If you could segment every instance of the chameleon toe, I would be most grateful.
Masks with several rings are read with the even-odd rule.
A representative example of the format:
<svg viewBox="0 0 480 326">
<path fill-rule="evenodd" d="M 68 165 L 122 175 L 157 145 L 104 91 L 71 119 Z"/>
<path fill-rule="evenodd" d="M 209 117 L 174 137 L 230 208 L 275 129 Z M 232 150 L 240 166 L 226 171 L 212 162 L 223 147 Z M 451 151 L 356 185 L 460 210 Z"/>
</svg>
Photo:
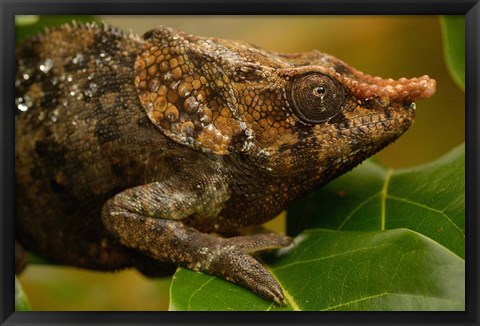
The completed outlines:
<svg viewBox="0 0 480 326">
<path fill-rule="evenodd" d="M 250 253 L 271 249 L 275 249 L 287 246 L 291 244 L 293 240 L 291 237 L 273 233 L 266 234 L 257 234 L 245 236 L 242 236 L 225 239 L 226 242 L 233 244 L 244 251 Z"/>
</svg>

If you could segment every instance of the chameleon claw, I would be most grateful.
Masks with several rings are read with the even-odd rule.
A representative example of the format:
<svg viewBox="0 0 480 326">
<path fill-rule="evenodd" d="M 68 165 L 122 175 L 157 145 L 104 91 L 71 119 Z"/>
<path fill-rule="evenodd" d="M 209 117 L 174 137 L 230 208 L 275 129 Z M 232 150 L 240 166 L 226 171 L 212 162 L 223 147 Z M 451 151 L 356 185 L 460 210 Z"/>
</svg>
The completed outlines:
<svg viewBox="0 0 480 326">
<path fill-rule="evenodd" d="M 280 285 L 275 281 L 275 285 L 274 283 L 270 288 L 266 288 L 263 296 L 271 300 L 280 305 L 285 305 L 285 299 L 283 291 Z"/>
<path fill-rule="evenodd" d="M 210 264 L 201 264 L 197 265 L 198 270 L 219 276 L 227 280 L 251 290 L 262 297 L 280 304 L 284 304 L 284 294 L 282 288 L 269 271 L 258 261 L 253 257 L 250 253 L 262 250 L 282 247 L 289 245 L 293 240 L 289 237 L 273 233 L 269 234 L 258 234 L 246 236 L 240 236 L 226 239 L 220 238 L 215 246 L 210 248 L 209 253 L 200 261 L 206 261 Z"/>
</svg>

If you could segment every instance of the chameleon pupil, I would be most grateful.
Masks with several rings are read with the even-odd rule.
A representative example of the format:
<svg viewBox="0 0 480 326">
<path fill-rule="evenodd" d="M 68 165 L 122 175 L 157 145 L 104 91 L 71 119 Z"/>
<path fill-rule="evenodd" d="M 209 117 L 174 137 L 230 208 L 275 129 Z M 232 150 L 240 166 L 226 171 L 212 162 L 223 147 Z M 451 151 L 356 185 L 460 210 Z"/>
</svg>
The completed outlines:
<svg viewBox="0 0 480 326">
<path fill-rule="evenodd" d="M 314 94 L 318 96 L 321 96 L 325 94 L 326 92 L 326 90 L 324 86 L 319 86 L 314 89 Z"/>
</svg>

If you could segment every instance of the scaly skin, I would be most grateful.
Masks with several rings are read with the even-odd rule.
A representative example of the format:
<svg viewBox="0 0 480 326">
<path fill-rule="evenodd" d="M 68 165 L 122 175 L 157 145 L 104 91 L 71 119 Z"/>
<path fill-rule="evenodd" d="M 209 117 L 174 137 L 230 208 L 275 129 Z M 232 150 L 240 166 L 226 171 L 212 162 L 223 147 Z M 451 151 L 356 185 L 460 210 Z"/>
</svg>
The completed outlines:
<svg viewBox="0 0 480 326">
<path fill-rule="evenodd" d="M 287 54 L 268 52 L 243 42 L 197 37 L 167 27 L 159 27 L 145 34 L 143 39 L 108 26 L 74 25 L 51 29 L 27 41 L 17 49 L 16 100 L 16 192 L 17 204 L 16 237 L 24 247 L 55 262 L 102 270 L 112 270 L 133 266 L 149 276 L 163 274 L 164 262 L 214 274 L 246 287 L 266 298 L 283 302 L 283 291 L 274 278 L 249 253 L 290 245 L 290 237 L 268 233 L 262 233 L 224 238 L 209 233 L 232 235 L 242 228 L 261 224 L 274 217 L 294 200 L 349 170 L 402 135 L 411 125 L 414 116 L 413 101 L 431 96 L 435 91 L 435 81 L 426 76 L 395 81 L 365 75 L 332 56 L 318 52 Z"/>
</svg>

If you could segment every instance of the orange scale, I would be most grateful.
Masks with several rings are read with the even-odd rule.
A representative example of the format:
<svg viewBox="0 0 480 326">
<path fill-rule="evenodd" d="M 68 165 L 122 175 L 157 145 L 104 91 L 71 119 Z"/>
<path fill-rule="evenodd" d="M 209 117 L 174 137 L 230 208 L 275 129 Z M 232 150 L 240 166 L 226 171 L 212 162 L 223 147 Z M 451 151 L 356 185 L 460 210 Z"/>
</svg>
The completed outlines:
<svg viewBox="0 0 480 326">
<path fill-rule="evenodd" d="M 168 71 L 169 71 L 169 66 L 167 61 L 162 61 L 158 66 L 160 71 L 164 73 Z"/>
<path fill-rule="evenodd" d="M 203 122 L 206 124 L 211 123 L 212 119 L 212 111 L 210 109 L 206 108 L 203 111 Z"/>
<path fill-rule="evenodd" d="M 168 91 L 168 90 L 167 86 L 163 85 L 162 84 L 157 92 L 158 95 L 161 96 L 166 96 L 166 95 Z"/>
<path fill-rule="evenodd" d="M 221 134 L 217 133 L 216 133 L 213 138 L 214 145 L 215 144 L 221 145 L 224 141 L 224 137 Z"/>
<path fill-rule="evenodd" d="M 207 140 L 206 138 L 203 142 L 206 146 L 208 148 L 212 148 L 214 147 L 214 143 L 213 143 L 212 139 L 207 138 Z"/>
<path fill-rule="evenodd" d="M 139 89 L 146 89 L 147 87 L 147 83 L 146 81 L 141 79 L 138 76 L 135 81 L 135 83 Z"/>
<path fill-rule="evenodd" d="M 221 111 L 221 116 L 226 117 L 227 117 L 231 116 L 231 112 L 230 111 L 227 107 L 223 107 Z"/>
<path fill-rule="evenodd" d="M 262 119 L 258 120 L 258 122 L 259 126 L 263 129 L 265 129 L 269 127 L 270 127 L 268 122 L 267 119 Z"/>
<path fill-rule="evenodd" d="M 179 112 L 177 108 L 174 106 L 172 105 L 168 107 L 165 112 L 165 119 L 166 117 L 169 121 L 174 122 L 178 120 L 179 116 Z"/>
<path fill-rule="evenodd" d="M 148 69 L 148 75 L 152 76 L 156 76 L 155 75 L 157 71 L 157 65 L 153 65 L 155 64 L 151 65 Z"/>
<path fill-rule="evenodd" d="M 171 69 L 173 69 L 177 67 L 178 66 L 178 62 L 177 58 L 173 58 L 169 60 L 169 65 Z"/>
<path fill-rule="evenodd" d="M 156 123 L 160 121 L 164 118 L 164 113 L 159 111 L 153 111 L 150 116 L 151 119 Z"/>
<path fill-rule="evenodd" d="M 148 67 L 155 63 L 155 57 L 154 57 L 150 55 L 148 55 L 145 59 L 145 65 Z"/>
<path fill-rule="evenodd" d="M 206 98 L 206 94 L 204 90 L 199 90 L 196 95 L 197 100 L 200 102 L 204 101 Z"/>
<path fill-rule="evenodd" d="M 150 91 L 148 98 L 148 99 L 150 102 L 154 102 L 158 96 L 158 94 L 156 93 L 151 93 Z"/>
<path fill-rule="evenodd" d="M 172 76 L 177 80 L 178 80 L 182 77 L 183 73 L 181 69 L 178 67 L 176 67 L 176 68 L 172 70 Z"/>
<path fill-rule="evenodd" d="M 184 98 L 189 95 L 192 90 L 192 88 L 191 84 L 184 82 L 178 86 L 178 93 L 180 96 L 180 97 Z"/>
<path fill-rule="evenodd" d="M 197 80 L 193 80 L 192 83 L 193 88 L 196 90 L 200 89 L 201 85 L 201 82 L 200 81 L 196 79 Z"/>
<path fill-rule="evenodd" d="M 134 69 L 138 71 L 138 70 L 142 70 L 145 69 L 145 61 L 143 60 L 138 60 L 135 62 Z"/>
<path fill-rule="evenodd" d="M 278 134 L 278 130 L 275 128 L 270 128 L 268 131 L 268 136 L 271 137 L 276 137 Z"/>
<path fill-rule="evenodd" d="M 142 103 L 143 102 L 148 102 L 150 97 L 150 93 L 147 91 L 142 91 L 139 95 L 139 97 Z"/>
<path fill-rule="evenodd" d="M 177 92 L 172 90 L 170 90 L 169 92 L 168 90 L 167 96 L 168 102 L 173 103 L 171 104 L 176 103 L 179 98 L 179 96 Z"/>
<path fill-rule="evenodd" d="M 165 110 L 167 106 L 167 102 L 166 98 L 162 96 L 157 98 L 154 103 L 154 110 L 157 111 L 161 112 L 165 111 Z"/>
<path fill-rule="evenodd" d="M 220 116 L 214 120 L 214 124 L 217 129 L 221 130 L 227 127 L 227 119 L 224 117 Z"/>
<path fill-rule="evenodd" d="M 187 65 L 181 65 L 180 67 L 183 73 L 185 74 L 189 72 L 190 70 L 189 66 Z"/>
</svg>

